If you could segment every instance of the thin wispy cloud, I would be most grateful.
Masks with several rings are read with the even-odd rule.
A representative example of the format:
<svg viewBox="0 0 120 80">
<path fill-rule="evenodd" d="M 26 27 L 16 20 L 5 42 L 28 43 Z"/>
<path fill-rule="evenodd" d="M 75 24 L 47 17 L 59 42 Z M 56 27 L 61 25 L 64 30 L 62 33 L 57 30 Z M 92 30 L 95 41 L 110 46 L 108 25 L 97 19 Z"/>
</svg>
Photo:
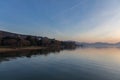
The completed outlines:
<svg viewBox="0 0 120 80">
<path fill-rule="evenodd" d="M 109 41 L 109 40 L 113 42 L 118 42 L 120 38 L 119 36 L 120 32 L 119 33 L 120 27 L 120 8 L 118 6 L 120 5 L 113 5 L 112 7 L 109 5 L 106 6 L 110 6 L 107 10 L 103 10 L 105 9 L 101 10 L 98 14 L 97 11 L 94 15 L 93 17 L 92 15 L 93 19 L 92 17 L 91 19 L 89 24 L 89 20 L 87 20 L 84 22 L 88 24 L 83 26 L 89 26 L 93 25 L 93 27 L 87 31 L 80 33 L 78 31 L 78 36 L 76 36 L 76 40 L 78 37 L 79 41 L 80 39 L 83 40 L 81 39 L 88 41 L 91 39 L 93 42 L 96 41 Z M 92 21 L 91 21 L 92 19 L 94 20 Z M 81 26 L 80 23 L 79 26 Z"/>
<path fill-rule="evenodd" d="M 0 23 L 5 23 L 3 24 L 8 26 L 0 26 L 0 29 L 9 29 L 9 31 L 19 32 L 23 33 L 27 33 L 54 38 L 62 40 L 66 40 L 85 41 L 94 42 L 101 41 L 116 42 L 120 40 L 119 34 L 120 34 L 119 29 L 120 31 L 120 0 L 59 0 L 61 1 L 55 0 L 50 1 L 44 0 L 39 1 L 35 0 L 30 0 L 29 2 L 27 1 L 21 0 L 18 2 L 13 0 L 6 2 L 8 1 L 1 0 L 0 3 Z"/>
<path fill-rule="evenodd" d="M 60 18 L 58 17 L 62 16 L 67 13 L 69 14 L 69 12 L 70 12 L 76 8 L 81 6 L 79 5 L 82 5 L 84 2 L 84 4 L 88 1 L 86 0 L 82 1 L 80 1 L 74 5 L 60 12 L 51 18 L 53 19 Z"/>
</svg>

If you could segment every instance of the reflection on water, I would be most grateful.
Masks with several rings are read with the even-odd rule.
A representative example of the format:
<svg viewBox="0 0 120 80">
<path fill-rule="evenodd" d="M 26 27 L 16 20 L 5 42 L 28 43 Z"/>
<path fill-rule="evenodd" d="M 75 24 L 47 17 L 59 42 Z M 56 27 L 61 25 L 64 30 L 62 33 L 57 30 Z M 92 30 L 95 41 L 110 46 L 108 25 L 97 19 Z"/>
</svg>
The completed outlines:
<svg viewBox="0 0 120 80">
<path fill-rule="evenodd" d="M 9 61 L 10 59 L 14 59 L 18 57 L 24 57 L 31 58 L 32 56 L 39 55 L 43 55 L 47 56 L 48 55 L 52 52 L 53 53 L 59 53 L 60 51 L 60 49 L 43 49 L 39 50 L 34 50 L 22 51 L 18 51 L 4 52 L 0 52 L 0 62 L 5 61 Z"/>
<path fill-rule="evenodd" d="M 94 48 L 79 48 L 81 49 L 71 50 L 53 50 L 49 49 L 45 50 L 29 51 L 12 52 L 4 53 L 0 53 L 0 79 L 3 80 L 120 80 L 120 49 L 116 48 L 98 48 L 100 49 Z"/>
</svg>

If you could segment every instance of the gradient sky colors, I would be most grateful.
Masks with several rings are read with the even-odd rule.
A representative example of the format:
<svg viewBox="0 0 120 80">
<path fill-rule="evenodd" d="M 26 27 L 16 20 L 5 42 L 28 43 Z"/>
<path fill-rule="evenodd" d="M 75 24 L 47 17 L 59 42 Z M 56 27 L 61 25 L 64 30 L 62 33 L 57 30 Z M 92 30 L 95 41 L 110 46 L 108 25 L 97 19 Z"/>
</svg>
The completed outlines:
<svg viewBox="0 0 120 80">
<path fill-rule="evenodd" d="M 19 33 L 30 34 L 35 35 L 46 36 L 51 38 L 55 38 L 61 40 L 71 40 L 83 42 L 100 42 L 98 41 L 105 42 L 119 42 L 120 40 L 120 0 L 0 0 L 0 29 Z"/>
</svg>

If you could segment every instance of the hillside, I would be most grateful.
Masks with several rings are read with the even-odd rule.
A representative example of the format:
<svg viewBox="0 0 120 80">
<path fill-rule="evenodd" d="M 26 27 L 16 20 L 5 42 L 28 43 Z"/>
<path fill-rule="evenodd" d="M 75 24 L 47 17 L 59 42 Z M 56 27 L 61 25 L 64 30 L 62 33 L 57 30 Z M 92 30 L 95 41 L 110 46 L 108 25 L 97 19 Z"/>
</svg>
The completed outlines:
<svg viewBox="0 0 120 80">
<path fill-rule="evenodd" d="M 35 37 L 37 36 L 27 35 L 19 34 L 6 31 L 4 31 L 0 30 L 0 38 L 6 37 L 9 36 L 14 37 L 19 36 L 23 38 L 25 38 L 26 36 L 30 36 Z"/>
<path fill-rule="evenodd" d="M 34 36 L 30 35 L 26 35 L 14 33 L 0 30 L 0 46 L 3 47 L 19 47 L 34 46 L 45 47 L 52 48 L 50 47 L 55 48 L 75 48 L 76 46 L 77 45 L 73 42 L 69 42 L 61 41 L 55 39 L 51 39 L 46 37 Z"/>
</svg>

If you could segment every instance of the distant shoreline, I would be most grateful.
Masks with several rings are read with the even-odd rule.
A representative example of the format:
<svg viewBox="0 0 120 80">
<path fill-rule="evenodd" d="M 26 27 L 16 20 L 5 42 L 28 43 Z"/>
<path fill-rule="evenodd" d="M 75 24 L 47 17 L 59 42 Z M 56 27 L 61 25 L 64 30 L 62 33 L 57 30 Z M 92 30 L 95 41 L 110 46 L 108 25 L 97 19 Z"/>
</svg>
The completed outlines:
<svg viewBox="0 0 120 80">
<path fill-rule="evenodd" d="M 29 50 L 37 50 L 46 49 L 46 47 L 42 47 L 30 46 L 32 47 L 27 47 L 15 48 L 4 47 L 0 47 L 0 52 L 7 52 L 12 51 L 16 51 Z"/>
</svg>

